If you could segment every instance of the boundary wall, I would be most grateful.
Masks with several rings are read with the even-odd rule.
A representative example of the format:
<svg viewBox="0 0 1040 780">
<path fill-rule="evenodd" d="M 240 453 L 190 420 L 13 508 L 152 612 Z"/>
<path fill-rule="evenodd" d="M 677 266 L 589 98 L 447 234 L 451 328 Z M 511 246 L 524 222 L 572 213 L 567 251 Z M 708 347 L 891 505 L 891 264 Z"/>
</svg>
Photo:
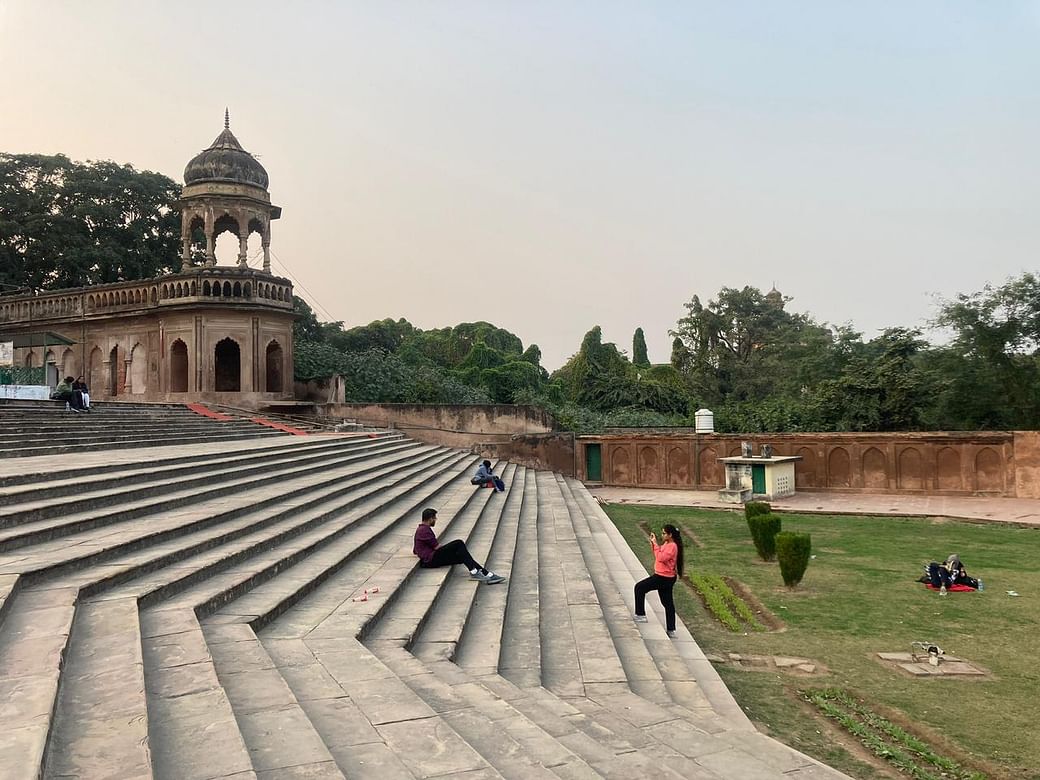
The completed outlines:
<svg viewBox="0 0 1040 780">
<path fill-rule="evenodd" d="M 1040 499 L 1040 431 L 942 432 L 885 433 L 696 434 L 688 430 L 623 430 L 591 436 L 560 432 L 553 417 L 537 407 L 506 405 L 358 404 L 319 403 L 319 411 L 332 418 L 355 420 L 368 426 L 395 428 L 418 440 L 446 446 L 466 448 L 484 456 L 507 459 L 530 467 L 555 470 L 590 483 L 610 486 L 715 490 L 724 486 L 724 468 L 720 458 L 740 455 L 741 443 L 749 440 L 757 454 L 763 444 L 771 444 L 774 454 L 800 456 L 795 466 L 796 490 L 858 493 L 1003 496 Z M 601 479 L 590 481 L 587 469 L 589 448 L 600 446 Z"/>
</svg>

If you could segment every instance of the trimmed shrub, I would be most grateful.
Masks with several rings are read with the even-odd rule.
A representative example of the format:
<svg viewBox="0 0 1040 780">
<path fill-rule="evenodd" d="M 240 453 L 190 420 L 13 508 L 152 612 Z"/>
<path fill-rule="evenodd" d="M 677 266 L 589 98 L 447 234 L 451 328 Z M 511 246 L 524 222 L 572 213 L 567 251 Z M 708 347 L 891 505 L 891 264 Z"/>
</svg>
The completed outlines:
<svg viewBox="0 0 1040 780">
<path fill-rule="evenodd" d="M 768 502 L 758 501 L 752 501 L 746 503 L 744 506 L 746 519 L 758 515 L 771 514 L 771 506 Z"/>
<path fill-rule="evenodd" d="M 772 561 L 776 553 L 775 538 L 781 530 L 781 520 L 779 516 L 772 514 L 758 514 L 747 517 L 749 529 L 757 551 L 763 561 Z"/>
<path fill-rule="evenodd" d="M 775 546 L 782 578 L 788 587 L 792 587 L 798 584 L 802 579 L 809 563 L 811 548 L 811 536 L 805 533 L 783 532 L 777 534 L 775 538 Z"/>
</svg>

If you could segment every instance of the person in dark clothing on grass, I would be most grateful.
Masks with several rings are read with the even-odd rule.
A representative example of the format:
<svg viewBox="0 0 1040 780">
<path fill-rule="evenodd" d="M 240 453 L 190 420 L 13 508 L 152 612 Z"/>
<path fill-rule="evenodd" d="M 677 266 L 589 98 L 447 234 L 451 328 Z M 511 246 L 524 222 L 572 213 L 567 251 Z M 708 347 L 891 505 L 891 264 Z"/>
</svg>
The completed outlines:
<svg viewBox="0 0 1040 780">
<path fill-rule="evenodd" d="M 470 572 L 471 578 L 488 584 L 496 584 L 504 581 L 505 577 L 490 571 L 476 562 L 470 554 L 463 540 L 454 540 L 443 545 L 439 544 L 433 528 L 436 522 L 437 514 L 436 509 L 428 508 L 422 512 L 422 520 L 415 532 L 413 548 L 413 552 L 420 560 L 420 566 L 424 568 L 433 568 L 458 564 L 464 564 Z"/>
</svg>

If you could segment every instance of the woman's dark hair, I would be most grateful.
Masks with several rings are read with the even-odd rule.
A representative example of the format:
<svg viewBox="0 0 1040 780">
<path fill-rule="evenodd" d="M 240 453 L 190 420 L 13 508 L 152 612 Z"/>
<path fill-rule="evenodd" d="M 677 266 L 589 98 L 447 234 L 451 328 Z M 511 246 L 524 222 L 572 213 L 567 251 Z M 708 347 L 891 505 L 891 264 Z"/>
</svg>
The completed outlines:
<svg viewBox="0 0 1040 780">
<path fill-rule="evenodd" d="M 676 570 L 678 576 L 682 576 L 684 567 L 684 552 L 683 541 L 681 533 L 676 526 L 669 524 L 665 524 L 662 529 L 667 532 L 675 543 L 677 547 Z"/>
<path fill-rule="evenodd" d="M 491 468 L 491 464 L 490 460 L 483 460 L 483 464 L 486 468 L 490 469 Z"/>
</svg>

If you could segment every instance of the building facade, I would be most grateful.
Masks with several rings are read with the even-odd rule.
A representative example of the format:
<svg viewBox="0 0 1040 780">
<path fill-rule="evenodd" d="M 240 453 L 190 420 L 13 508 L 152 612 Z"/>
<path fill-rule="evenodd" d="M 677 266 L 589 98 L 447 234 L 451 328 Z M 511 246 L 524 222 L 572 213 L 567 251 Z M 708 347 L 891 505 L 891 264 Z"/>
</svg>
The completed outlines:
<svg viewBox="0 0 1040 780">
<path fill-rule="evenodd" d="M 0 297 L 0 336 L 31 345 L 14 348 L 15 366 L 44 367 L 51 383 L 64 376 L 84 376 L 94 398 L 141 401 L 213 402 L 252 407 L 293 398 L 293 283 L 270 273 L 271 223 L 282 211 L 270 201 L 267 172 L 231 133 L 226 114 L 224 129 L 211 145 L 188 163 L 180 201 L 182 250 L 180 272 L 147 280 Z M 227 231 L 238 237 L 240 248 L 235 266 L 218 266 L 215 254 L 216 237 Z M 261 269 L 249 268 L 245 249 L 252 233 L 260 234 L 264 262 Z M 204 236 L 204 256 L 196 261 L 193 244 Z M 47 346 L 49 337 L 61 346 Z"/>
</svg>

